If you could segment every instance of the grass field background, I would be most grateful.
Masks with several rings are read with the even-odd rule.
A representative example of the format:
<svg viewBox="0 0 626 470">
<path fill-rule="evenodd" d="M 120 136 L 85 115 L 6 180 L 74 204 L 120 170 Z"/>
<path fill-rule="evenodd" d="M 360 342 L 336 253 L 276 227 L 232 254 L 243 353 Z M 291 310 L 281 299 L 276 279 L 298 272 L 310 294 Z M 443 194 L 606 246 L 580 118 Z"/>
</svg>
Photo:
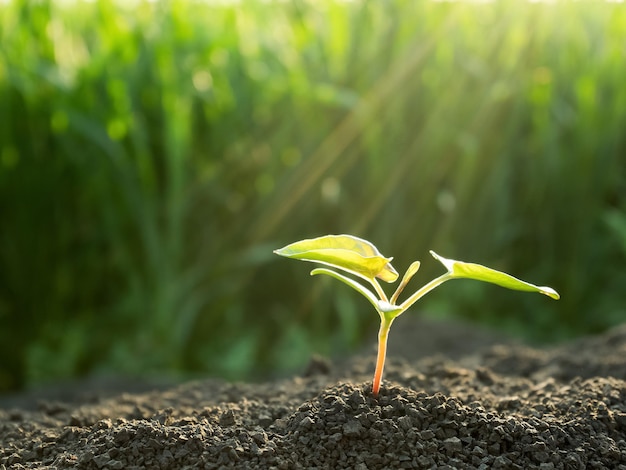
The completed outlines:
<svg viewBox="0 0 626 470">
<path fill-rule="evenodd" d="M 409 313 L 462 317 L 542 343 L 602 331 L 626 318 L 626 7 L 621 3 L 504 1 L 481 3 L 402 0 L 341 2 L 328 0 L 216 4 L 187 1 L 139 2 L 131 7 L 109 1 L 63 3 L 15 1 L 0 5 L 0 388 L 11 390 L 46 382 L 94 374 L 205 376 L 251 379 L 298 370 L 313 352 L 339 356 L 374 341 L 378 318 L 362 298 L 332 279 L 309 278 L 309 266 L 276 257 L 271 251 L 298 239 L 333 233 L 350 233 L 373 241 L 401 272 L 418 258 L 423 267 L 407 291 L 441 272 L 429 249 L 451 258 L 482 263 L 561 292 L 560 302 L 469 281 L 455 281 L 430 294 Z"/>
</svg>

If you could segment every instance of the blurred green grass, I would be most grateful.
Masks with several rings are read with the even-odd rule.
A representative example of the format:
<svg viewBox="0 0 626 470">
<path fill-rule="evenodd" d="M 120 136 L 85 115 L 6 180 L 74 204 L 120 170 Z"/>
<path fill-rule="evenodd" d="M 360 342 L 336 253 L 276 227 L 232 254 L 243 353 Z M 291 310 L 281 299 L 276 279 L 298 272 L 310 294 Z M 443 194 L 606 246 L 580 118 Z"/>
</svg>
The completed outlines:
<svg viewBox="0 0 626 470">
<path fill-rule="evenodd" d="M 618 3 L 590 2 L 529 3 L 509 0 L 486 4 L 400 0 L 377 2 L 301 1 L 216 4 L 187 1 L 140 2 L 130 7 L 111 1 L 64 3 L 16 0 L 0 7 L 0 391 L 89 374 L 209 374 L 234 379 L 255 379 L 300 368 L 312 352 L 343 355 L 370 341 L 378 319 L 356 295 L 329 281 L 309 278 L 306 267 L 273 257 L 271 250 L 298 239 L 330 233 L 350 233 L 372 240 L 403 271 L 415 258 L 424 261 L 417 283 L 439 273 L 426 252 L 432 248 L 445 256 L 487 264 L 533 282 L 555 287 L 563 297 L 558 303 L 464 281 L 445 287 L 425 299 L 420 310 L 468 318 L 541 342 L 601 331 L 623 320 L 626 313 L 626 123 L 625 50 L 626 7 Z"/>
</svg>

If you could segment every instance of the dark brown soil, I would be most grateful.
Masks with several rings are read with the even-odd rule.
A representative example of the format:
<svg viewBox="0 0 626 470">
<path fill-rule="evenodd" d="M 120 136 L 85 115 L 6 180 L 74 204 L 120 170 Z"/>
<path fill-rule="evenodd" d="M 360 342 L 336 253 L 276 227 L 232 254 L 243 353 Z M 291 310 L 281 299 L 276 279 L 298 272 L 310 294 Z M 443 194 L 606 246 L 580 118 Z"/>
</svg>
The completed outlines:
<svg viewBox="0 0 626 470">
<path fill-rule="evenodd" d="M 563 469 L 626 468 L 626 326 L 597 337 L 582 339 L 551 349 L 534 349 L 462 324 L 419 320 L 393 329 L 383 390 L 377 400 L 370 393 L 375 354 L 373 349 L 340 365 L 315 358 L 302 376 L 259 384 L 233 384 L 215 380 L 200 381 L 153 391 L 134 393 L 77 389 L 62 400 L 42 396 L 33 410 L 33 395 L 3 399 L 0 410 L 0 469 L 49 468 L 120 469 L 160 468 L 349 469 L 441 468 Z"/>
</svg>

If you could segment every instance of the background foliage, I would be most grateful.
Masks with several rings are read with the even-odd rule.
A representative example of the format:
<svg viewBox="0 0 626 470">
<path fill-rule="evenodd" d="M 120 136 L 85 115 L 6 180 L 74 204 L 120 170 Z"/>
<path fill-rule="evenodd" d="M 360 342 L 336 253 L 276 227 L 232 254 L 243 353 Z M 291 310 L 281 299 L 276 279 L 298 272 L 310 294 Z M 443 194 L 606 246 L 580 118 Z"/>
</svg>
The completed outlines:
<svg viewBox="0 0 626 470">
<path fill-rule="evenodd" d="M 483 263 L 534 282 L 555 287 L 563 296 L 559 303 L 462 280 L 427 296 L 421 310 L 470 318 L 540 341 L 599 331 L 623 320 L 626 310 L 626 69 L 626 9 L 623 4 L 578 2 L 532 3 L 506 0 L 485 4 L 401 0 L 341 2 L 329 0 L 219 4 L 178 1 L 122 5 L 108 1 L 64 3 L 22 0 L 0 6 L 0 391 L 44 381 L 100 373 L 140 375 L 159 373 L 207 374 L 248 379 L 301 367 L 312 351 L 338 355 L 373 340 L 378 320 L 364 300 L 335 283 L 309 278 L 307 266 L 275 257 L 270 251 L 298 239 L 330 233 L 350 233 L 372 240 L 401 272 L 416 258 L 424 263 L 415 285 L 441 272 L 428 248 L 453 258 Z"/>
</svg>

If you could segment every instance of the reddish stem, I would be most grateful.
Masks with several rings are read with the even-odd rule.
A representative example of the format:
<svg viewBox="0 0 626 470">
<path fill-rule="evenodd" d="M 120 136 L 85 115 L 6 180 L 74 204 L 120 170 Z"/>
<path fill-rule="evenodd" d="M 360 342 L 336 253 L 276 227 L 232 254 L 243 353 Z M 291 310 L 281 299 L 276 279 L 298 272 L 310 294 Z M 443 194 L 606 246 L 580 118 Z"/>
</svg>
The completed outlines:
<svg viewBox="0 0 626 470">
<path fill-rule="evenodd" d="M 389 330 L 392 322 L 383 318 L 380 326 L 378 338 L 378 349 L 376 366 L 372 389 L 374 397 L 378 396 L 382 379 L 383 371 L 386 357 L 387 341 Z"/>
</svg>

